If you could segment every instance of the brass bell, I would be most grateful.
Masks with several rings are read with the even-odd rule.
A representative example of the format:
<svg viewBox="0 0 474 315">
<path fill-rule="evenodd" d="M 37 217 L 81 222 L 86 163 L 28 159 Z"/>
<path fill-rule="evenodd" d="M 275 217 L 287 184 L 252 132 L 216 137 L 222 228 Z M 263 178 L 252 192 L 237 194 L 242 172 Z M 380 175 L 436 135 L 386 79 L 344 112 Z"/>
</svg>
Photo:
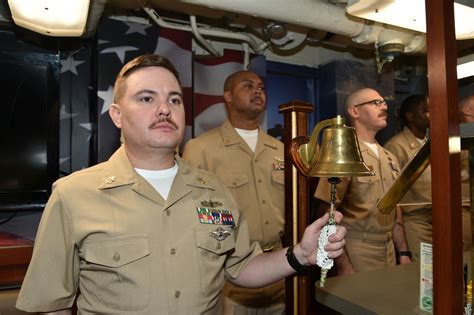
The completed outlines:
<svg viewBox="0 0 474 315">
<path fill-rule="evenodd" d="M 315 177 L 348 177 L 371 176 L 375 175 L 367 166 L 363 161 L 356 135 L 354 128 L 344 125 L 344 117 L 338 116 L 335 118 L 329 119 L 319 122 L 313 130 L 309 141 L 301 137 L 293 139 L 290 148 L 290 155 L 295 166 L 305 175 Z M 320 131 L 324 129 L 319 152 L 317 141 Z"/>
</svg>

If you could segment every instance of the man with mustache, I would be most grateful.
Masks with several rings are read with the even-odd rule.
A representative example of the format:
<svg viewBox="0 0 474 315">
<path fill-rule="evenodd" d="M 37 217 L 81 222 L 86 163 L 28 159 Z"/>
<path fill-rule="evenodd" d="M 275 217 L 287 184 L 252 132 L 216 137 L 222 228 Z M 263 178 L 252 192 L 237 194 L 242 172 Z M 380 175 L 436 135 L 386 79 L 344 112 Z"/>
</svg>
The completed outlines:
<svg viewBox="0 0 474 315">
<path fill-rule="evenodd" d="M 429 165 L 405 195 L 401 203 L 410 203 L 410 205 L 401 206 L 404 224 L 406 238 L 413 257 L 413 261 L 419 261 L 420 249 L 420 242 L 428 243 L 432 242 L 431 188 L 431 169 Z M 404 100 L 400 107 L 399 116 L 404 126 L 402 131 L 393 137 L 386 143 L 384 147 L 396 156 L 402 168 L 417 154 L 426 141 L 426 136 L 430 121 L 429 118 L 429 104 L 425 95 L 411 95 Z M 409 254 L 409 252 L 405 252 L 404 254 Z"/>
<path fill-rule="evenodd" d="M 143 55 L 132 60 L 123 67 L 116 80 L 114 91 L 114 103 L 110 106 L 109 113 L 115 125 L 122 130 L 124 142 L 108 161 L 73 174 L 57 181 L 43 214 L 37 235 L 32 259 L 17 301 L 17 308 L 31 312 L 48 312 L 56 314 L 69 314 L 77 295 L 78 314 L 221 314 L 222 294 L 225 278 L 240 286 L 253 287 L 264 286 L 290 275 L 304 266 L 315 264 L 318 236 L 323 226 L 328 220 L 328 215 L 307 227 L 301 242 L 293 247 L 263 254 L 258 244 L 249 242 L 248 226 L 226 185 L 214 174 L 193 167 L 174 153 L 176 148 L 182 140 L 185 126 L 183 96 L 176 69 L 168 60 L 158 55 Z M 342 253 L 345 230 L 342 226 L 331 238 L 325 248 L 333 259 Z"/>
<path fill-rule="evenodd" d="M 243 70 L 230 75 L 225 81 L 223 96 L 229 118 L 219 127 L 211 130 L 188 142 L 184 149 L 183 158 L 189 160 L 192 165 L 215 173 L 224 181 L 238 203 L 239 208 L 248 220 L 250 239 L 259 243 L 264 252 L 273 252 L 282 249 L 281 238 L 284 233 L 284 150 L 283 143 L 267 134 L 259 128 L 259 116 L 265 111 L 266 103 L 265 87 L 261 78 L 254 72 Z M 284 280 L 266 287 L 255 289 L 243 289 L 227 281 L 224 289 L 225 297 L 225 314 L 285 314 Z"/>
<path fill-rule="evenodd" d="M 377 201 L 387 191 L 398 175 L 400 170 L 397 159 L 394 155 L 379 145 L 375 138 L 376 133 L 387 126 L 387 103 L 376 90 L 369 88 L 364 88 L 354 92 L 347 97 L 344 107 L 348 122 L 354 128 L 357 135 L 363 159 L 375 176 L 341 178 L 341 182 L 337 186 L 337 208 L 345 215 L 341 224 L 347 228 L 345 252 L 342 256 L 335 260 L 338 275 L 349 274 L 359 271 L 364 271 L 396 265 L 395 249 L 401 252 L 408 252 L 408 247 L 405 239 L 400 209 L 397 207 L 388 214 L 381 213 L 376 206 Z M 314 196 L 320 200 L 319 211 L 327 209 L 330 197 L 330 185 L 327 180 L 321 179 L 320 180 Z M 408 256 L 401 256 L 400 260 L 402 264 L 412 262 Z"/>
</svg>

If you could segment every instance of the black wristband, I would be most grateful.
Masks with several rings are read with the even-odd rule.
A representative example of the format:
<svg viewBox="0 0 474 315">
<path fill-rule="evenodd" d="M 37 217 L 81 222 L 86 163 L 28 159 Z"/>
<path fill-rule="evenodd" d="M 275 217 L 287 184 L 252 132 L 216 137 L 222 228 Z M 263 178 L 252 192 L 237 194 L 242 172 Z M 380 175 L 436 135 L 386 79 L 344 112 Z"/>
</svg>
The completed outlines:
<svg viewBox="0 0 474 315">
<path fill-rule="evenodd" d="M 399 254 L 399 256 L 407 256 L 411 259 L 412 258 L 412 254 L 411 251 L 401 251 L 397 254 Z"/>
<path fill-rule="evenodd" d="M 304 265 L 300 264 L 300 263 L 295 256 L 293 252 L 293 246 L 290 246 L 287 251 L 286 254 L 287 260 L 290 266 L 297 272 L 302 272 L 308 269 L 308 267 Z"/>
</svg>

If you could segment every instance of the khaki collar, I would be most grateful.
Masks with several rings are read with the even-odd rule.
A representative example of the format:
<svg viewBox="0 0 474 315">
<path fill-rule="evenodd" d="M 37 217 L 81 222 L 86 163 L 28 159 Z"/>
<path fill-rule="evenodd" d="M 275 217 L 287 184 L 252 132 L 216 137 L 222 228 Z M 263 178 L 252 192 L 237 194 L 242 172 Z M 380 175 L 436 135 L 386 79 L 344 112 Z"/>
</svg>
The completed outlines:
<svg viewBox="0 0 474 315">
<path fill-rule="evenodd" d="M 104 172 L 103 182 L 102 180 L 97 189 L 102 190 L 112 189 L 127 185 L 132 185 L 131 189 L 137 193 L 154 202 L 163 205 L 165 202 L 158 192 L 141 176 L 136 172 L 126 154 L 125 150 L 123 146 L 118 149 L 104 165 Z M 190 166 L 185 160 L 176 155 L 175 158 L 178 165 L 178 172 L 172 185 L 172 188 L 166 202 L 167 207 L 171 205 L 191 192 L 192 187 L 197 187 L 203 189 L 215 190 L 214 181 L 210 180 L 206 174 L 198 171 Z"/>
<path fill-rule="evenodd" d="M 250 149 L 246 143 L 239 135 L 235 130 L 229 119 L 225 119 L 227 120 L 221 125 L 220 129 L 220 133 L 222 137 L 224 145 L 226 146 L 240 145 L 242 149 L 250 154 L 254 154 Z M 265 133 L 259 130 L 258 135 L 257 148 L 256 146 L 255 155 L 260 154 L 262 150 L 267 147 L 276 150 L 278 147 L 278 140 L 265 134 Z"/>
<path fill-rule="evenodd" d="M 422 144 L 419 142 L 417 138 L 408 127 L 405 126 L 402 132 L 411 150 L 415 149 L 420 148 Z"/>
</svg>

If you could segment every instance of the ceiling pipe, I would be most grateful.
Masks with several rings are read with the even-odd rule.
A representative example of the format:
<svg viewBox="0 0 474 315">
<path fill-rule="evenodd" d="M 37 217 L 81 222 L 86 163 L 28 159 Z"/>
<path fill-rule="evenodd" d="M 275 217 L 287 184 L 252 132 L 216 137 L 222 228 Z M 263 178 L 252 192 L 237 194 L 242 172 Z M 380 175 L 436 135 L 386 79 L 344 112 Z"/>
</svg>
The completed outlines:
<svg viewBox="0 0 474 315">
<path fill-rule="evenodd" d="M 291 7 L 291 10 L 288 9 L 289 2 L 286 0 L 261 0 L 257 1 L 253 0 L 226 1 L 220 0 L 179 0 L 180 2 L 202 6 L 236 13 L 294 24 L 350 37 L 357 43 L 371 44 L 377 42 L 381 46 L 394 41 L 403 45 L 406 53 L 411 53 L 425 50 L 425 35 L 418 32 L 390 26 L 381 23 L 369 21 L 346 14 L 345 7 L 339 4 L 332 4 L 325 0 L 298 0 L 298 5 Z"/>
<path fill-rule="evenodd" d="M 178 0 L 181 2 L 213 8 L 243 14 L 250 16 L 258 17 L 309 27 L 351 37 L 357 36 L 360 32 L 365 24 L 363 19 L 347 16 L 344 7 L 326 2 L 311 0 L 299 0 L 293 5 L 289 0 L 242 0 L 236 1 L 224 0 Z"/>
<path fill-rule="evenodd" d="M 404 46 L 402 53 L 413 53 L 424 52 L 426 49 L 426 37 L 422 34 L 413 34 L 405 32 L 401 29 L 388 29 L 387 27 L 383 27 L 380 23 L 376 23 L 371 21 L 367 21 L 359 35 L 352 38 L 353 41 L 360 44 L 372 44 L 376 42 L 381 46 L 396 43 Z"/>
<path fill-rule="evenodd" d="M 241 41 L 248 43 L 254 52 L 258 53 L 262 53 L 267 46 L 266 42 L 259 44 L 249 35 L 242 33 L 237 33 L 221 30 L 202 28 L 198 30 L 200 34 L 203 35 Z M 192 28 L 189 26 L 169 23 L 163 20 L 153 8 L 147 7 L 141 7 L 159 26 L 168 28 L 175 29 L 192 32 Z"/>
<path fill-rule="evenodd" d="M 250 56 L 249 47 L 248 43 L 244 43 L 246 42 L 242 43 L 242 47 L 244 52 L 244 58 L 243 69 L 245 70 L 249 70 L 250 62 Z"/>
<path fill-rule="evenodd" d="M 205 48 L 214 56 L 221 56 L 221 54 L 217 52 L 215 48 L 208 42 L 201 35 L 197 26 L 196 17 L 193 15 L 190 16 L 191 29 L 193 34 L 198 42 Z"/>
</svg>

